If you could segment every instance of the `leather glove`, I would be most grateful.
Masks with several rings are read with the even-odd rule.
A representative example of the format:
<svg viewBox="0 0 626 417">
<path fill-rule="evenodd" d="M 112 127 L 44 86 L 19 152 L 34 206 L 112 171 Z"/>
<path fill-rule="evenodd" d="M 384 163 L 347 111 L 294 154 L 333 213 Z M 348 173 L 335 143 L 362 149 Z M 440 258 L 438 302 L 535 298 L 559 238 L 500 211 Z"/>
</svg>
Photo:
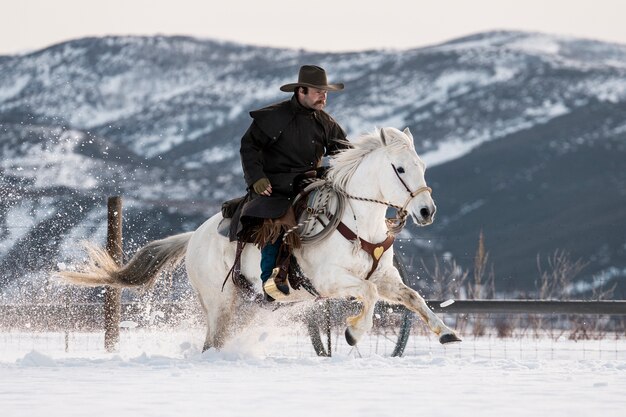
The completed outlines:
<svg viewBox="0 0 626 417">
<path fill-rule="evenodd" d="M 261 194 L 270 186 L 270 182 L 268 178 L 261 178 L 254 183 L 252 187 L 256 194 Z"/>
</svg>

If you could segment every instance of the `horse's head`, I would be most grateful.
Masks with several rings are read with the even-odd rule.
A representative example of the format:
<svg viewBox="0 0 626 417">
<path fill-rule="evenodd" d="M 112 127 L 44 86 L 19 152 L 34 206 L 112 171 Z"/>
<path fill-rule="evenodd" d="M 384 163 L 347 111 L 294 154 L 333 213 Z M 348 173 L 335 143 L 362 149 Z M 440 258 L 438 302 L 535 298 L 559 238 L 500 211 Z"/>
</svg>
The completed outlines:
<svg viewBox="0 0 626 417">
<path fill-rule="evenodd" d="M 386 201 L 399 208 L 405 209 L 417 224 L 424 226 L 432 223 L 436 209 L 425 180 L 425 165 L 416 153 L 412 136 L 408 128 L 403 131 L 388 126 L 370 134 L 362 136 L 351 142 L 353 147 L 336 155 L 328 176 L 335 186 L 352 194 L 381 202 Z"/>
<path fill-rule="evenodd" d="M 424 163 L 415 151 L 413 137 L 408 127 L 401 131 L 391 127 L 379 129 L 380 139 L 383 145 L 384 157 L 379 163 L 378 173 L 380 190 L 384 198 L 395 205 L 403 207 L 412 217 L 416 224 L 423 226 L 433 223 L 436 208 L 431 193 L 431 189 L 426 185 L 425 172 L 426 167 Z"/>
</svg>

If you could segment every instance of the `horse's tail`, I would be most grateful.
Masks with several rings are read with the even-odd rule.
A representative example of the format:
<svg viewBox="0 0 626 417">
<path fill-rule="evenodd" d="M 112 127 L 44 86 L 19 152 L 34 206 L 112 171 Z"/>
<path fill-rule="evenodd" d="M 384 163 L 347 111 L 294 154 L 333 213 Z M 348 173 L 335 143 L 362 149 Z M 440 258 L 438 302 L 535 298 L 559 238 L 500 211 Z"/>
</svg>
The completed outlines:
<svg viewBox="0 0 626 417">
<path fill-rule="evenodd" d="M 161 240 L 153 241 L 140 248 L 127 264 L 121 267 L 117 265 L 113 258 L 104 250 L 89 244 L 85 244 L 89 257 L 88 261 L 81 271 L 72 271 L 66 270 L 57 274 L 64 280 L 74 284 L 88 286 L 99 286 L 104 285 L 116 287 L 130 287 L 144 285 L 152 285 L 161 272 L 172 271 L 182 260 L 185 255 L 187 246 L 193 232 L 175 235 Z"/>
</svg>

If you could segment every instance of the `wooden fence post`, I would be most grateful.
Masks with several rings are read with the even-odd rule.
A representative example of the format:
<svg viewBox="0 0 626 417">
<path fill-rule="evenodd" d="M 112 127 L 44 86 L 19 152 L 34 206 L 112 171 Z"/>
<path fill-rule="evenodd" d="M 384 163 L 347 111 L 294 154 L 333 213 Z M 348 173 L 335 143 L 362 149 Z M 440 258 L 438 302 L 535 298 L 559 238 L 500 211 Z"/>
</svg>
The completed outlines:
<svg viewBox="0 0 626 417">
<path fill-rule="evenodd" d="M 104 302 L 105 349 L 109 352 L 113 352 L 117 349 L 119 342 L 119 328 L 121 313 L 121 290 L 110 287 L 105 287 Z M 122 239 L 122 200 L 120 196 L 108 197 L 108 208 L 107 239 L 106 250 L 116 263 L 121 266 L 123 262 Z"/>
</svg>

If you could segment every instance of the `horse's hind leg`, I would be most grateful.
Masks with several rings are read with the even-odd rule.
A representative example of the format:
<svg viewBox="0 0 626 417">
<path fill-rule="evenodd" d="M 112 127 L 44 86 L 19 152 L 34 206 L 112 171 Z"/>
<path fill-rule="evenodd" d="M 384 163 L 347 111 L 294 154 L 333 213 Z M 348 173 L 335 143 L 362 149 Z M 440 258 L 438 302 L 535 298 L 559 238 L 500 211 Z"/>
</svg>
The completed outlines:
<svg viewBox="0 0 626 417">
<path fill-rule="evenodd" d="M 220 298 L 215 298 L 207 299 L 200 297 L 202 306 L 205 313 L 207 328 L 205 339 L 203 347 L 203 352 L 212 348 L 220 350 L 230 335 L 233 322 L 232 316 L 234 304 L 234 296 L 233 291 L 226 290 L 222 293 Z"/>
<path fill-rule="evenodd" d="M 202 352 L 205 352 L 213 347 L 211 342 L 210 329 L 208 329 L 207 332 L 204 344 L 202 350 Z"/>
<path fill-rule="evenodd" d="M 230 311 L 223 311 L 209 323 L 207 323 L 207 330 L 202 351 L 204 352 L 212 348 L 219 350 L 223 347 L 228 338 L 231 334 L 232 328 L 232 315 Z"/>
<path fill-rule="evenodd" d="M 227 340 L 230 333 L 232 318 L 230 312 L 223 312 L 217 319 L 214 325 L 208 325 L 205 340 L 203 347 L 203 353 L 211 348 L 219 350 L 221 349 Z"/>
<path fill-rule="evenodd" d="M 381 297 L 392 303 L 398 303 L 402 304 L 411 310 L 419 314 L 424 321 L 433 332 L 439 336 L 439 340 L 442 344 L 461 341 L 451 329 L 446 326 L 443 322 L 427 305 L 423 298 L 414 290 L 402 283 L 400 275 L 396 268 L 391 267 L 387 270 L 384 276 L 379 277 L 376 281 L 377 288 Z"/>
<path fill-rule="evenodd" d="M 204 352 L 212 348 L 220 349 L 215 344 L 215 319 L 213 316 L 212 310 L 208 307 L 202 297 L 199 297 L 204 311 L 205 315 L 206 324 L 207 328 L 205 336 L 205 340 L 203 345 L 202 352 Z"/>
<path fill-rule="evenodd" d="M 220 350 L 230 338 L 247 325 L 248 325 L 257 312 L 258 306 L 244 299 L 238 289 L 234 288 L 229 281 L 223 293 L 219 303 L 212 305 L 212 308 L 205 308 L 205 312 L 207 317 L 207 331 L 203 348 L 203 352 L 211 348 Z M 203 301 L 203 308 L 205 304 Z"/>
</svg>

